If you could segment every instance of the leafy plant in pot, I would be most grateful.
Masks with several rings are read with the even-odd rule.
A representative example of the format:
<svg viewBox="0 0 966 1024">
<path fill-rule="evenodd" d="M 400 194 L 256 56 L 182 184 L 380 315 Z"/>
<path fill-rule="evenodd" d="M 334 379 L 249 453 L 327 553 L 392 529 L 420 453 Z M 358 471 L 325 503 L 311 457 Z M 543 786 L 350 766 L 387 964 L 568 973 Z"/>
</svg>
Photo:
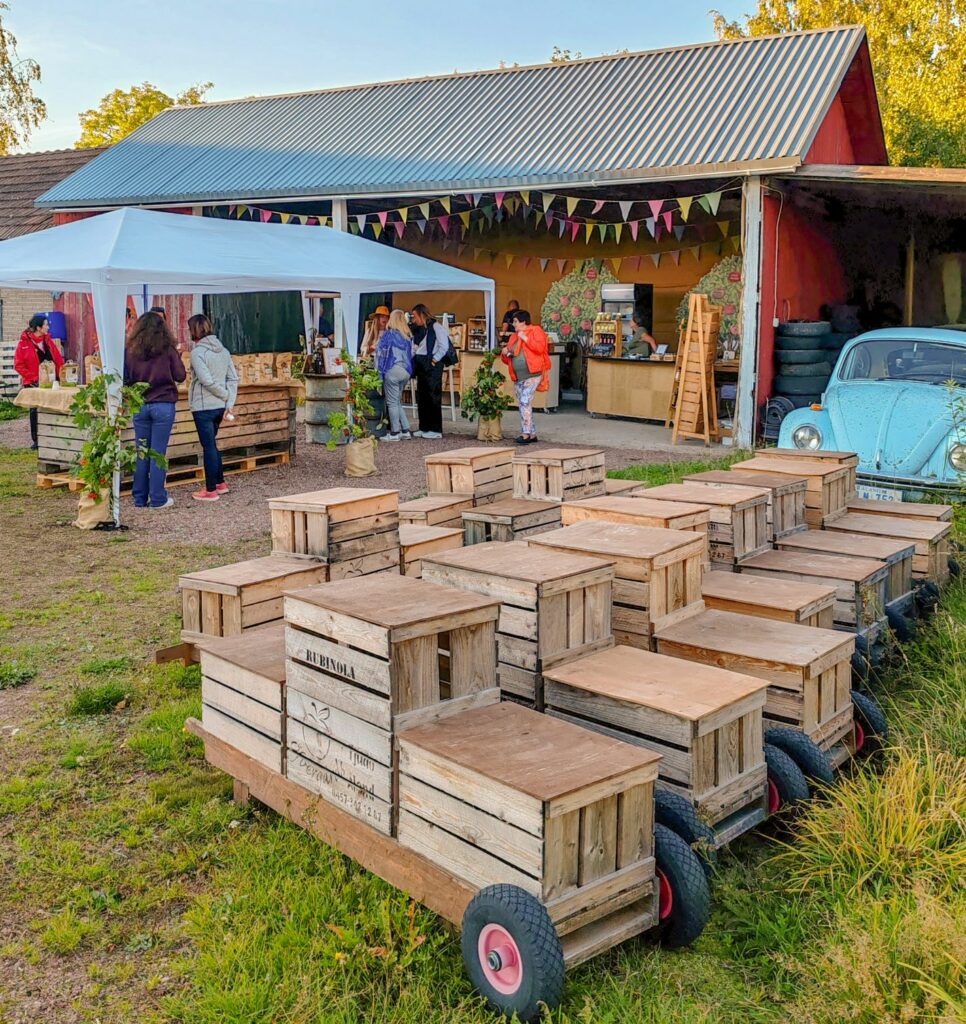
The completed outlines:
<svg viewBox="0 0 966 1024">
<path fill-rule="evenodd" d="M 144 404 L 148 383 L 125 386 L 116 374 L 100 374 L 78 391 L 70 410 L 74 424 L 87 433 L 80 457 L 70 473 L 83 482 L 85 488 L 81 494 L 76 525 L 83 529 L 110 528 L 104 524 L 119 523 L 119 509 L 115 504 L 112 482 L 115 473 L 132 474 L 139 457 L 150 459 L 166 470 L 168 461 L 165 456 L 147 447 L 124 440 L 123 436 Z M 109 415 L 109 397 L 112 393 L 119 400 L 114 418 Z"/>
<path fill-rule="evenodd" d="M 328 423 L 331 436 L 327 444 L 328 449 L 335 449 L 338 444 L 337 437 L 341 437 L 347 442 L 345 448 L 346 475 L 352 477 L 363 477 L 377 474 L 374 458 L 377 441 L 370 431 L 370 423 L 376 418 L 371 396 L 381 388 L 380 374 L 367 362 L 354 360 L 344 349 L 341 358 L 346 369 L 347 387 L 344 402 L 344 412 L 334 413 L 329 416 Z"/>
<path fill-rule="evenodd" d="M 477 437 L 479 441 L 498 441 L 502 439 L 501 416 L 512 405 L 512 400 L 504 391 L 506 379 L 499 371 L 492 369 L 499 354 L 497 350 L 492 350 L 484 355 L 482 362 L 474 375 L 471 386 L 466 390 L 461 398 L 461 416 L 471 421 L 479 418 Z"/>
</svg>

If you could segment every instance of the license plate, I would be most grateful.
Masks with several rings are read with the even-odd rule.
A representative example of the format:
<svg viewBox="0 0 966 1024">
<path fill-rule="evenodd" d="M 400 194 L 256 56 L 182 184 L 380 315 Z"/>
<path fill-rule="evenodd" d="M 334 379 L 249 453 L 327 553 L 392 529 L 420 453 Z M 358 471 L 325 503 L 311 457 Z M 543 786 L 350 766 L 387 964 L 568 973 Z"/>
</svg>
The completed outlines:
<svg viewBox="0 0 966 1024">
<path fill-rule="evenodd" d="M 899 502 L 903 501 L 903 492 L 897 489 L 866 484 L 857 483 L 857 494 L 859 498 L 891 502 Z"/>
</svg>

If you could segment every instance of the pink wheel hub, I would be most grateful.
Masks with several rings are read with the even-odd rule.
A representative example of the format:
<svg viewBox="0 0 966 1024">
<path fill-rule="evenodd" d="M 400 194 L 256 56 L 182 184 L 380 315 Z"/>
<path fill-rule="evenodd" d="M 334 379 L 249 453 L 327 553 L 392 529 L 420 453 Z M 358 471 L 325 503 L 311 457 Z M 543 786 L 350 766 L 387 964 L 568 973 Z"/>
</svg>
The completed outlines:
<svg viewBox="0 0 966 1024">
<path fill-rule="evenodd" d="M 858 720 L 854 720 L 854 735 L 855 753 L 858 754 L 864 747 L 866 739 L 866 735 L 862 726 Z"/>
<path fill-rule="evenodd" d="M 674 905 L 674 899 L 673 890 L 669 880 L 662 870 L 659 867 L 656 871 L 659 883 L 659 919 L 663 921 L 667 919 L 672 913 Z"/>
<path fill-rule="evenodd" d="M 478 939 L 478 954 L 484 976 L 489 984 L 502 995 L 512 995 L 519 989 L 523 979 L 523 964 L 519 949 L 511 934 L 499 924 L 488 924 L 482 929 Z"/>
<path fill-rule="evenodd" d="M 782 803 L 780 794 L 776 785 L 770 777 L 767 781 L 768 793 L 768 811 L 769 815 L 775 815 L 779 810 Z"/>
</svg>

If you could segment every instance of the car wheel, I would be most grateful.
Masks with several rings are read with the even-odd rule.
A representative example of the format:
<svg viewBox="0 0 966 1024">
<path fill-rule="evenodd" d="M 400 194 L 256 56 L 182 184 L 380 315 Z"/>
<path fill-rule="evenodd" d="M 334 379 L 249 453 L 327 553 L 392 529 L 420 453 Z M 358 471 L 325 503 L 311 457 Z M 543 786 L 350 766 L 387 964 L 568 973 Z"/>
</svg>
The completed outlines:
<svg viewBox="0 0 966 1024">
<path fill-rule="evenodd" d="M 802 365 L 796 364 L 787 364 L 783 362 L 780 371 L 780 376 L 791 377 L 816 377 L 825 376 L 826 380 L 831 375 L 832 367 L 828 362 L 814 363 Z"/>
<path fill-rule="evenodd" d="M 777 375 L 774 380 L 774 388 L 778 394 L 799 395 L 822 393 L 828 382 L 828 376 L 797 376 Z"/>
<path fill-rule="evenodd" d="M 788 337 L 810 337 L 823 336 L 831 332 L 831 324 L 827 321 L 787 321 L 779 324 L 778 330 L 781 335 Z"/>
</svg>

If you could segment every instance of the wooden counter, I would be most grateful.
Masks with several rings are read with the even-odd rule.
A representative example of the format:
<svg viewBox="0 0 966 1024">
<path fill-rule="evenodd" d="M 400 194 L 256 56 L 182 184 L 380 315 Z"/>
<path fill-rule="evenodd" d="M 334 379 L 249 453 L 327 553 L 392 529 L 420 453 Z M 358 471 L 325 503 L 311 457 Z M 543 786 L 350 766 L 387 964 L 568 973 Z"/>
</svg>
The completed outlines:
<svg viewBox="0 0 966 1024">
<path fill-rule="evenodd" d="M 638 360 L 618 359 L 590 356 L 587 367 L 587 411 L 591 414 L 664 421 L 667 414 L 675 368 L 674 361 Z"/>
<path fill-rule="evenodd" d="M 533 409 L 555 408 L 559 405 L 561 352 L 551 353 L 550 387 L 548 391 L 534 394 Z M 472 385 L 474 376 L 486 353 L 481 352 L 461 351 L 460 356 L 460 395 Z M 515 394 L 513 385 L 509 378 L 507 366 L 498 358 L 494 363 L 494 369 L 500 372 L 506 379 L 504 391 L 511 398 L 513 407 L 516 407 Z"/>
</svg>

